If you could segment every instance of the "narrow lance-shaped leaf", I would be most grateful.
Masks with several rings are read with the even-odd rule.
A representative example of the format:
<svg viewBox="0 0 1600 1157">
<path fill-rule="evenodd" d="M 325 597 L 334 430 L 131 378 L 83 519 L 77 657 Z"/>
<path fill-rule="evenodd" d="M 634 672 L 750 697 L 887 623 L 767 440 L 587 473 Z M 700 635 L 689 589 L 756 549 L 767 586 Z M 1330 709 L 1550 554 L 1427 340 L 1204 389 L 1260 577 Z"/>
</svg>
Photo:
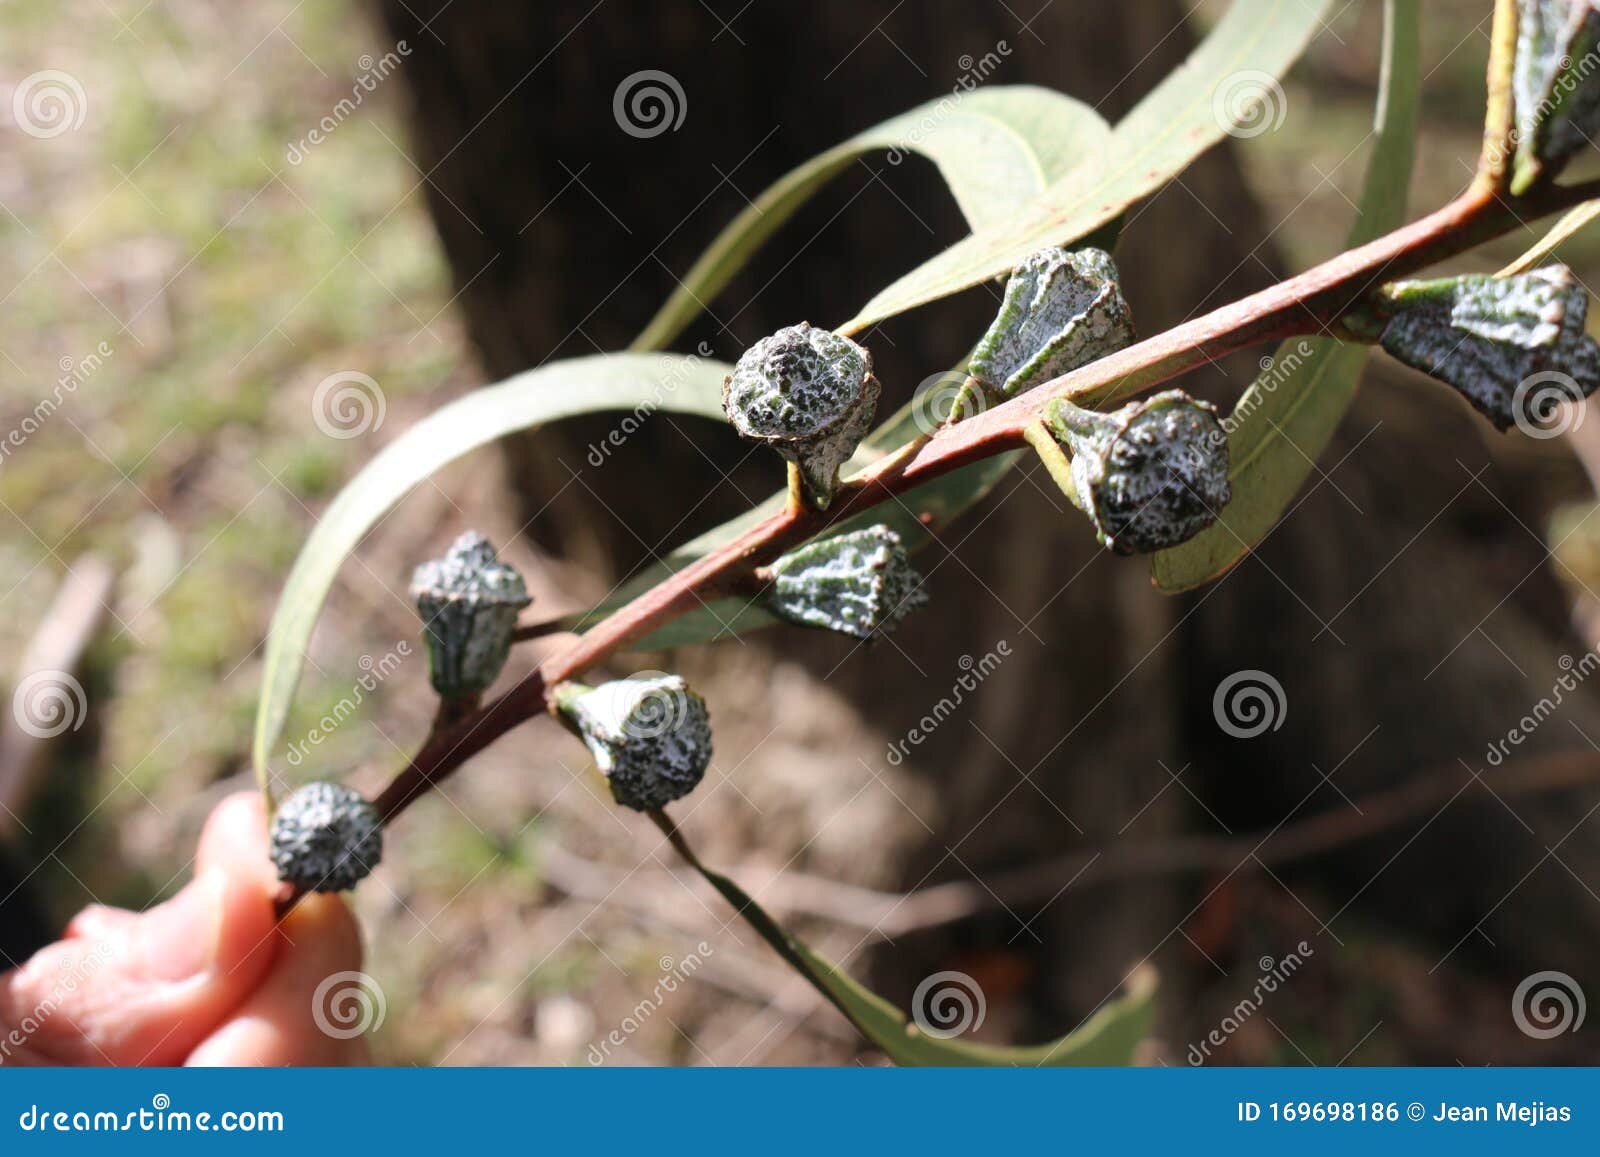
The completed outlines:
<svg viewBox="0 0 1600 1157">
<path fill-rule="evenodd" d="M 1547 234 L 1511 263 L 1497 272 L 1496 277 L 1506 277 L 1525 272 L 1537 266 L 1543 259 L 1551 254 L 1563 243 L 1584 229 L 1600 215 L 1600 199 L 1585 202 L 1568 211 L 1550 229 Z"/>
<path fill-rule="evenodd" d="M 931 1034 L 908 1022 L 899 1010 L 793 936 L 732 879 L 705 866 L 664 814 L 656 820 L 680 853 L 769 945 L 820 992 L 870 1041 L 901 1066 L 1105 1066 L 1130 1064 L 1139 1043 L 1151 1032 L 1155 1010 L 1156 974 L 1147 966 L 1133 972 L 1124 995 L 1109 1001 L 1073 1032 L 1054 1041 L 1027 1047 L 1000 1047 Z"/>
<path fill-rule="evenodd" d="M 967 92 L 957 91 L 889 119 L 798 166 L 761 193 L 714 240 L 633 344 L 635 350 L 664 348 L 703 310 L 762 246 L 813 195 L 862 156 L 888 149 L 892 158 L 910 151 L 934 161 L 971 228 L 979 229 L 1007 219 L 1037 193 L 1086 157 L 1096 155 L 1111 130 L 1092 108 L 1070 97 L 1037 86 L 989 86 Z"/>
<path fill-rule="evenodd" d="M 1278 114 L 1271 102 L 1282 98 L 1276 83 L 1324 23 L 1332 4 L 1323 0 L 1234 0 L 1226 15 L 1182 66 L 1172 72 L 1113 129 L 1098 158 L 1079 166 L 1006 221 L 982 229 L 913 270 L 873 297 L 840 331 L 853 334 L 883 320 L 1007 273 L 1034 250 L 1079 240 L 1161 186 L 1225 136 L 1236 122 L 1230 118 Z"/>
<path fill-rule="evenodd" d="M 1157 553 L 1152 560 L 1153 581 L 1166 591 L 1194 588 L 1226 571 L 1268 534 L 1301 488 L 1352 401 L 1369 347 L 1322 337 L 1286 340 L 1263 366 L 1263 372 L 1243 394 L 1228 420 L 1232 497 L 1216 524 L 1182 545 Z M 1413 155 L 1419 83 L 1420 0 L 1386 0 L 1383 68 L 1378 99 L 1377 140 L 1369 161 L 1359 216 L 1350 233 L 1350 246 L 1361 244 L 1402 223 Z"/>
</svg>

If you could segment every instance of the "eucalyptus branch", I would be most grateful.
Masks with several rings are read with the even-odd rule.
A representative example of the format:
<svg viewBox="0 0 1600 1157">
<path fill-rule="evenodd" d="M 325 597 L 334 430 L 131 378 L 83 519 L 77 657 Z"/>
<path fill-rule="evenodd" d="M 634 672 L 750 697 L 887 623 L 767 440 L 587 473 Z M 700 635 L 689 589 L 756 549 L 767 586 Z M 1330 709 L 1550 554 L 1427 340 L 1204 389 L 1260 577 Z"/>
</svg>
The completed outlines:
<svg viewBox="0 0 1600 1157">
<path fill-rule="evenodd" d="M 859 474 L 836 483 L 823 503 L 805 492 L 800 470 L 791 462 L 788 503 L 725 544 L 678 570 L 595 625 L 496 699 L 480 706 L 472 699 L 440 712 L 420 749 L 373 801 L 378 825 L 386 826 L 411 803 L 509 730 L 555 708 L 553 690 L 713 598 L 757 589 L 777 557 L 837 523 L 964 466 L 1035 442 L 1052 406 L 1063 403 L 1099 410 L 1250 345 L 1319 333 L 1347 340 L 1374 341 L 1371 324 L 1356 325 L 1384 282 L 1416 272 L 1534 220 L 1600 196 L 1600 180 L 1562 187 L 1543 179 L 1515 198 L 1502 193 L 1503 175 L 1486 164 L 1464 195 L 1431 214 L 1278 284 L 1153 337 L 1127 346 L 888 453 Z M 554 625 L 540 624 L 511 633 L 522 639 L 556 633 Z M 300 894 L 291 887 L 279 903 L 281 913 L 290 910 Z"/>
<path fill-rule="evenodd" d="M 793 502 L 721 547 L 694 561 L 604 619 L 497 699 L 459 721 L 435 730 L 375 801 L 385 824 L 417 797 L 513 727 L 551 709 L 548 690 L 593 668 L 615 653 L 700 605 L 708 594 L 751 575 L 786 550 L 842 520 L 972 462 L 1026 445 L 1025 432 L 1044 415 L 1047 404 L 1062 399 L 1100 407 L 1150 388 L 1225 355 L 1256 344 L 1298 335 L 1326 333 L 1348 338 L 1340 321 L 1385 280 L 1404 276 L 1600 194 L 1600 180 L 1569 186 L 1546 186 L 1510 202 L 1481 181 L 1452 203 L 1428 216 L 1278 284 L 1052 380 L 1027 393 L 937 432 L 910 456 L 890 454 L 858 476 L 842 481 L 825 511 Z"/>
</svg>

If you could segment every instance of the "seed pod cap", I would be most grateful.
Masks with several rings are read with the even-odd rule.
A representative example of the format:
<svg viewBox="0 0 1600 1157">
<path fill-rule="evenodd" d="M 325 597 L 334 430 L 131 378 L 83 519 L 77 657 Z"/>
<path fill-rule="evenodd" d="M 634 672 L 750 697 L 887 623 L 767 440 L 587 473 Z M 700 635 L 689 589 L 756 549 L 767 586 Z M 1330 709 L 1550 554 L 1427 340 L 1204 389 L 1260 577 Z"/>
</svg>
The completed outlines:
<svg viewBox="0 0 1600 1157">
<path fill-rule="evenodd" d="M 1402 362 L 1450 385 L 1502 432 L 1517 424 L 1531 429 L 1541 424 L 1549 414 L 1537 412 L 1559 399 L 1582 400 L 1600 386 L 1600 347 L 1584 331 L 1588 294 L 1564 266 L 1553 266 L 1510 277 L 1467 276 L 1423 282 L 1401 282 L 1384 289 L 1384 308 L 1392 311 L 1378 339 L 1385 350 Z"/>
<path fill-rule="evenodd" d="M 429 652 L 431 682 L 440 695 L 448 698 L 480 692 L 492 683 L 505 663 L 519 611 L 530 602 L 524 581 L 515 569 L 497 559 L 494 548 L 482 534 L 469 530 L 455 541 L 445 555 L 416 567 L 410 590 L 424 624 Z"/>
<path fill-rule="evenodd" d="M 765 443 L 799 467 L 808 497 L 821 508 L 831 499 L 839 469 L 850 457 L 870 427 L 881 389 L 872 372 L 870 352 L 850 339 L 803 322 L 780 330 L 747 349 L 724 384 L 724 410 L 741 437 Z"/>
<path fill-rule="evenodd" d="M 1147 553 L 1179 545 L 1212 524 L 1230 499 L 1228 442 L 1214 406 L 1171 389 L 1131 403 L 1111 413 L 1088 412 L 1063 402 L 1051 407 L 1050 422 L 1056 437 L 1070 447 L 1073 481 L 1102 543 L 1119 554 Z"/>
<path fill-rule="evenodd" d="M 1010 396 L 1096 360 L 1133 342 L 1134 334 L 1130 310 L 1121 293 L 1115 263 L 1105 251 L 1093 247 L 1072 251 L 1048 247 L 1029 256 L 1011 272 L 999 312 L 969 359 L 969 372 L 987 385 Z"/>
<path fill-rule="evenodd" d="M 575 683 L 562 684 L 555 697 L 558 711 L 574 726 L 608 781 L 617 803 L 641 811 L 655 810 L 689 793 L 702 780 L 713 751 L 707 704 L 676 675 L 647 674 L 590 687 Z"/>
<path fill-rule="evenodd" d="M 378 813 L 373 805 L 352 789 L 332 783 L 314 782 L 299 788 L 282 803 L 273 818 L 270 836 L 270 854 L 281 879 L 306 892 L 337 892 L 350 890 L 381 861 L 383 836 Z"/>
<path fill-rule="evenodd" d="M 772 580 L 764 599 L 766 608 L 777 617 L 798 625 L 828 629 L 864 639 L 888 635 L 904 617 L 927 602 L 920 575 L 912 567 L 899 535 L 886 525 L 879 524 L 806 544 L 782 557 L 770 569 Z"/>
</svg>

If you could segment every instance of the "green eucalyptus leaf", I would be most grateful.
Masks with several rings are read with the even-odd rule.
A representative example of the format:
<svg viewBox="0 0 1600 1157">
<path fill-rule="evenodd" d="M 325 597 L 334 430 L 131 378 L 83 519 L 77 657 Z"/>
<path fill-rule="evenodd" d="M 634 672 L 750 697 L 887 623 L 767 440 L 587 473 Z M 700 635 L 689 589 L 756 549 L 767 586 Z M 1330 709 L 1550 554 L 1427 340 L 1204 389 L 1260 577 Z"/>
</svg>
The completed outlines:
<svg viewBox="0 0 1600 1157">
<path fill-rule="evenodd" d="M 873 297 L 839 332 L 855 333 L 883 320 L 1007 273 L 1035 250 L 1080 240 L 1174 177 L 1236 126 L 1256 116 L 1276 114 L 1269 102 L 1282 96 L 1272 88 L 1324 23 L 1333 5 L 1329 0 L 1237 0 L 1191 57 L 1159 83 L 1112 131 L 1099 156 L 1072 169 L 1019 212 L 980 230 L 913 270 Z M 1266 102 L 1236 99 L 1241 96 L 1263 96 Z"/>
<path fill-rule="evenodd" d="M 867 130 L 795 168 L 765 190 L 719 234 L 633 344 L 634 349 L 659 349 L 667 345 L 704 309 L 761 247 L 814 193 L 864 155 L 887 149 L 892 159 L 906 152 L 917 152 L 934 162 L 971 227 L 977 230 L 1001 222 L 1084 157 L 1097 154 L 1109 135 L 1108 125 L 1088 105 L 1043 87 L 989 86 L 933 100 Z"/>
<path fill-rule="evenodd" d="M 1231 499 L 1213 526 L 1180 546 L 1157 553 L 1152 560 L 1153 579 L 1162 590 L 1181 591 L 1205 583 L 1230 568 L 1268 534 L 1296 496 L 1351 403 L 1369 347 L 1322 337 L 1301 337 L 1284 342 L 1243 395 L 1225 424 L 1229 429 Z M 1383 68 L 1378 97 L 1377 141 L 1369 162 L 1359 215 L 1350 233 L 1350 248 L 1364 243 L 1402 223 L 1413 158 L 1419 87 L 1420 0 L 1386 0 Z"/>
<path fill-rule="evenodd" d="M 660 822 L 682 855 L 771 947 L 822 994 L 870 1041 L 896 1063 L 905 1066 L 1106 1066 L 1130 1064 L 1139 1043 L 1149 1034 L 1154 1020 L 1157 978 L 1153 969 L 1145 965 L 1130 976 L 1125 994 L 1106 1003 L 1073 1032 L 1054 1041 L 1023 1047 L 994 1046 L 923 1033 L 892 1005 L 789 933 L 731 878 L 704 866 L 663 817 Z"/>
<path fill-rule="evenodd" d="M 1600 215 L 1600 199 L 1582 202 L 1562 216 L 1550 229 L 1547 234 L 1511 263 L 1496 273 L 1497 278 L 1511 276 L 1525 272 L 1535 267 L 1562 244 L 1582 230 Z"/>
<path fill-rule="evenodd" d="M 382 516 L 411 488 L 451 461 L 508 433 L 585 413 L 663 409 L 722 421 L 722 383 L 731 366 L 703 357 L 669 354 L 608 354 L 552 363 L 475 391 L 427 416 L 382 450 L 332 501 L 306 541 L 283 588 L 267 637 L 252 756 L 258 780 L 266 792 L 270 755 L 288 716 L 314 626 L 340 566 Z"/>
</svg>

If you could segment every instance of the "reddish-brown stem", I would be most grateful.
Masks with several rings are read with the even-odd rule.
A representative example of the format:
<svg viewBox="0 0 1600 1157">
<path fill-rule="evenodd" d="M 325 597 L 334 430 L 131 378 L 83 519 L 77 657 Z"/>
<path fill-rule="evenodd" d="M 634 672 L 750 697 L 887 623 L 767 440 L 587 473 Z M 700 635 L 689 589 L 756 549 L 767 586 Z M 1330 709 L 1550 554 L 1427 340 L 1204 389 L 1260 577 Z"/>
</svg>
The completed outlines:
<svg viewBox="0 0 1600 1157">
<path fill-rule="evenodd" d="M 1600 196 L 1600 180 L 1567 187 L 1538 186 L 1511 204 L 1500 199 L 1492 181 L 1480 180 L 1458 199 L 1430 215 L 1269 288 L 1120 351 L 947 428 L 907 450 L 886 456 L 859 476 L 841 484 L 829 509 L 820 512 L 793 501 L 723 546 L 680 569 L 606 618 L 494 701 L 460 719 L 437 726 L 405 769 L 398 773 L 375 801 L 384 822 L 510 729 L 548 710 L 548 692 L 720 592 L 738 588 L 756 569 L 832 524 L 967 464 L 1024 445 L 1024 432 L 1055 398 L 1102 407 L 1244 347 L 1292 336 L 1323 333 L 1347 338 L 1339 320 L 1383 281 L 1411 274 L 1545 215 Z"/>
</svg>

